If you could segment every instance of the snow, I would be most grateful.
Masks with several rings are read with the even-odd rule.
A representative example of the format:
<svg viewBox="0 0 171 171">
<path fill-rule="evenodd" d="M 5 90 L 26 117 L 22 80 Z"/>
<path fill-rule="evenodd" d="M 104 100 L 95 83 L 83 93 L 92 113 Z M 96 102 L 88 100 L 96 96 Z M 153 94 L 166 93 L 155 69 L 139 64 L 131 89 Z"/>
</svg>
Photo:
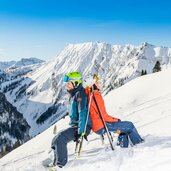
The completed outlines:
<svg viewBox="0 0 171 171">
<path fill-rule="evenodd" d="M 105 138 L 105 145 L 102 145 L 99 136 L 92 132 L 88 138 L 90 142 L 84 142 L 83 146 L 83 150 L 79 159 L 75 158 L 73 154 L 74 154 L 75 143 L 68 143 L 69 155 L 69 160 L 67 165 L 63 168 L 57 170 L 74 171 L 92 171 L 96 170 L 101 171 L 107 170 L 126 171 L 171 171 L 171 129 L 170 125 L 171 119 L 171 91 L 170 87 L 171 83 L 171 69 L 166 70 L 161 72 L 140 77 L 131 81 L 119 88 L 110 92 L 105 98 L 105 103 L 107 107 L 107 111 L 113 116 L 118 117 L 122 120 L 129 120 L 133 122 L 141 135 L 145 140 L 145 142 L 129 148 L 123 149 L 117 146 L 114 152 L 111 150 L 106 137 Z M 54 136 L 53 131 L 54 125 L 42 133 L 18 148 L 7 155 L 0 159 L 0 170 L 7 171 L 44 171 L 48 170 L 41 165 L 41 161 L 49 157 L 48 151 L 50 150 L 51 141 Z M 68 127 L 69 117 L 62 119 L 56 123 L 57 127 L 57 132 Z"/>
<path fill-rule="evenodd" d="M 19 61 L 18 61 L 12 66 L 10 67 L 14 68 L 18 68 L 19 67 L 31 65 L 39 63 L 45 62 L 45 61 L 38 59 L 34 57 L 29 57 L 31 58 L 23 58 Z"/>
<path fill-rule="evenodd" d="M 27 121 L 31 128 L 29 132 L 30 136 L 34 136 L 46 129 L 55 121 L 59 119 L 58 116 L 62 117 L 66 112 L 66 106 L 63 102 L 67 96 L 63 87 L 64 85 L 62 78 L 64 74 L 73 71 L 80 71 L 84 76 L 88 74 L 98 74 L 98 75 L 102 81 L 102 89 L 104 96 L 112 89 L 120 86 L 120 85 L 138 77 L 141 75 L 142 70 L 146 70 L 148 74 L 151 73 L 154 66 L 157 60 L 160 61 L 162 70 L 165 69 L 170 68 L 171 58 L 171 48 L 158 47 L 145 43 L 138 46 L 130 45 L 113 45 L 103 42 L 86 42 L 88 43 L 74 44 L 68 44 L 53 60 L 46 62 L 42 62 L 33 58 L 27 59 L 21 59 L 17 66 L 21 67 L 6 69 L 6 71 L 11 77 L 10 81 L 3 82 L 0 87 L 4 87 L 15 81 L 18 79 L 22 79 L 19 85 L 12 90 L 6 93 L 7 100 L 16 107 L 19 112 L 23 114 L 24 117 Z M 37 119 L 50 107 L 57 106 L 58 109 L 55 114 L 51 116 L 42 124 L 37 124 Z M 25 85 L 26 92 L 20 94 L 21 96 L 17 98 L 16 96 Z M 31 63 L 35 65 L 29 65 Z"/>
<path fill-rule="evenodd" d="M 12 61 L 8 62 L 0 62 L 0 69 L 3 70 L 7 68 L 8 68 L 16 63 L 16 61 Z"/>
<path fill-rule="evenodd" d="M 23 58 L 19 61 L 14 61 L 4 62 L 0 62 L 0 69 L 2 70 L 6 70 L 7 68 L 7 70 L 11 68 L 17 68 L 30 65 L 36 64 L 40 63 L 45 62 L 45 61 L 38 59 L 34 57 L 29 57 L 31 58 Z"/>
</svg>

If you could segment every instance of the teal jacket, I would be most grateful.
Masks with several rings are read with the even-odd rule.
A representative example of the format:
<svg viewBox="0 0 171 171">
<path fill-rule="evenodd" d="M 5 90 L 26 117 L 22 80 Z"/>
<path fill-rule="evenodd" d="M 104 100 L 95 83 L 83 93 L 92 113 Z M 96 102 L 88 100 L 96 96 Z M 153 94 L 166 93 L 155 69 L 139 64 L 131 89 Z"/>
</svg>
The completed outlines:
<svg viewBox="0 0 171 171">
<path fill-rule="evenodd" d="M 88 100 L 87 95 L 83 87 L 82 88 L 82 84 L 80 84 L 76 89 L 69 91 L 67 92 L 69 92 L 71 96 L 70 100 L 70 104 L 69 115 L 71 120 L 70 121 L 70 125 L 74 127 L 78 127 L 78 134 L 80 134 L 84 132 L 84 131 L 86 120 L 87 115 L 88 111 Z M 90 118 L 90 116 L 89 115 L 87 127 L 88 125 L 91 129 L 92 126 Z"/>
</svg>

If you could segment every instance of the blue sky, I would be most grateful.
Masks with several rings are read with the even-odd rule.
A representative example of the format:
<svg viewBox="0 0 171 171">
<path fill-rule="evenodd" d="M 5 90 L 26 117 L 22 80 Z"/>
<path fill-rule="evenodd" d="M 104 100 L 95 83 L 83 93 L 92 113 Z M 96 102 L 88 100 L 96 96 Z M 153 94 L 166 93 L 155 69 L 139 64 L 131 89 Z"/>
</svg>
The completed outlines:
<svg viewBox="0 0 171 171">
<path fill-rule="evenodd" d="M 80 43 L 90 41 L 98 41 L 107 42 L 113 44 L 133 44 L 137 45 L 146 41 L 152 44 L 171 47 L 171 14 L 170 10 L 171 2 L 168 0 L 159 1 L 145 0 L 142 1 L 134 0 L 57 0 L 0 0 L 0 61 L 18 60 L 23 57 L 36 57 L 47 60 L 52 59 L 69 43 Z"/>
</svg>

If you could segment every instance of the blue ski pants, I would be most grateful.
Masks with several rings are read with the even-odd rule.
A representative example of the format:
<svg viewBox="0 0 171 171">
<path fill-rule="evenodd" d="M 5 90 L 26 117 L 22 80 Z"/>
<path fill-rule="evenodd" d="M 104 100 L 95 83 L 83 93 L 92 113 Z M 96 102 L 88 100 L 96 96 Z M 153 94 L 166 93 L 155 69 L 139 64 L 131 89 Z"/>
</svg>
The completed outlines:
<svg viewBox="0 0 171 171">
<path fill-rule="evenodd" d="M 133 145 L 137 144 L 143 141 L 133 123 L 128 121 L 122 121 L 118 122 L 106 122 L 106 125 L 110 133 L 111 132 L 115 132 L 120 129 L 121 133 L 118 138 L 119 144 L 122 147 L 127 148 L 129 145 L 129 140 L 131 141 Z M 96 133 L 101 135 L 105 133 L 106 132 L 104 128 L 101 129 L 96 132 Z"/>
</svg>

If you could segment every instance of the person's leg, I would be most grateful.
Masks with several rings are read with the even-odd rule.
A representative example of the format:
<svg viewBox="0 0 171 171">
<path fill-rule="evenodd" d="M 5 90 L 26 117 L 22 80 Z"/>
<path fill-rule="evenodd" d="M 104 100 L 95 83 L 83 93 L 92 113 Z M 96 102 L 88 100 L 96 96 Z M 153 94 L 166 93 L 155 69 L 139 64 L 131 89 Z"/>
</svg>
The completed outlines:
<svg viewBox="0 0 171 171">
<path fill-rule="evenodd" d="M 144 141 L 140 136 L 136 128 L 134 127 L 130 133 L 129 132 L 129 137 L 133 144 L 134 145 Z"/>
<path fill-rule="evenodd" d="M 119 144 L 117 144 L 121 146 L 119 147 L 127 148 L 128 146 L 128 135 L 125 133 L 121 133 L 118 137 Z M 96 134 L 100 135 L 101 139 L 105 139 L 104 138 L 104 135 L 106 132 L 104 128 L 101 129 L 95 132 Z M 109 133 L 114 132 L 117 130 L 118 130 L 117 128 L 116 130 L 114 126 L 109 126 L 109 123 L 106 123 L 107 127 L 108 127 Z M 105 140 L 102 140 L 102 143 L 103 145 L 103 141 Z"/>
<path fill-rule="evenodd" d="M 125 133 L 121 133 L 118 137 L 119 144 L 118 145 L 123 148 L 127 148 L 129 144 L 128 137 L 129 136 Z"/>
<path fill-rule="evenodd" d="M 115 131 L 119 130 L 122 132 L 120 133 L 124 133 L 127 134 L 130 138 L 130 139 L 134 145 L 138 143 L 142 142 L 142 138 L 141 138 L 132 122 L 126 121 L 122 121 L 120 122 L 116 122 L 106 123 L 107 126 L 110 132 L 111 131 L 115 132 Z M 126 137 L 125 137 L 123 141 L 124 141 L 126 145 L 127 142 L 125 141 L 128 141 Z"/>
<path fill-rule="evenodd" d="M 66 129 L 61 131 L 62 132 L 59 132 L 57 136 L 56 135 L 52 141 L 52 143 L 51 148 L 54 149 L 54 165 L 59 165 L 57 166 L 62 167 L 67 164 L 68 159 L 67 144 L 69 142 L 73 140 L 75 140 L 76 130 L 78 128 L 72 127 L 70 127 Z M 90 135 L 89 134 L 91 130 L 91 128 L 87 127 L 86 134 L 86 135 Z"/>
<path fill-rule="evenodd" d="M 70 127 L 66 129 L 61 131 L 62 132 L 59 132 L 57 136 L 56 135 L 52 141 L 52 143 L 51 148 L 54 149 L 54 165 L 58 165 L 60 167 L 64 166 L 67 162 L 68 158 L 67 149 L 67 143 L 73 140 L 75 140 L 75 132 L 76 128 L 72 127 Z"/>
</svg>

